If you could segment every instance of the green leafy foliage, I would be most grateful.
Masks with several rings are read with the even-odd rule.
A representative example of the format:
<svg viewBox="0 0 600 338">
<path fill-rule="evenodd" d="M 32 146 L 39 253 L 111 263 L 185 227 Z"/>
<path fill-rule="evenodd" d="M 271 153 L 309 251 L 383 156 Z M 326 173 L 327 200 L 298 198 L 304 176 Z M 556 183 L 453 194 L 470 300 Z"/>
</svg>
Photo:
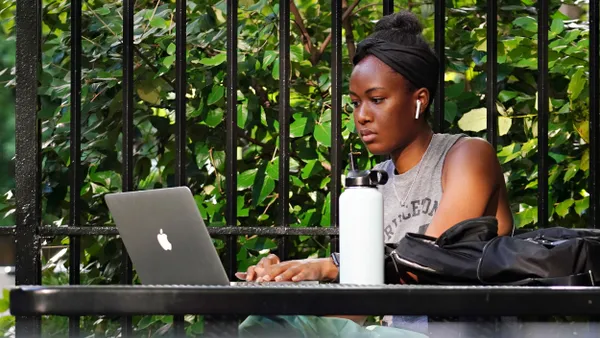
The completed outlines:
<svg viewBox="0 0 600 338">
<path fill-rule="evenodd" d="M 11 71 L 15 64 L 15 37 L 12 33 L 14 25 L 13 14 L 15 10 L 15 2 L 0 1 L 0 108 L 0 122 L 0 163 L 0 195 L 4 194 L 8 191 L 14 188 L 14 164 L 13 160 L 15 143 L 14 134 L 15 127 L 14 112 L 14 98 L 15 94 L 14 83 L 14 75 Z M 10 211 L 11 207 L 5 201 L 6 197 L 0 196 L 0 226 L 7 225 L 11 225 L 15 223 L 14 214 Z"/>
<path fill-rule="evenodd" d="M 498 1 L 498 124 L 500 132 L 498 154 L 509 189 L 511 205 L 518 227 L 538 226 L 537 188 L 539 175 L 548 175 L 550 184 L 550 220 L 554 225 L 585 227 L 589 202 L 587 183 L 589 172 L 589 115 L 587 6 L 581 18 L 571 19 L 558 12 L 559 0 L 551 1 L 549 56 L 550 83 L 549 173 L 538 172 L 537 19 L 533 1 L 507 0 Z M 238 14 L 237 150 L 234 154 L 237 166 L 237 222 L 233 226 L 274 226 L 280 221 L 278 186 L 285 175 L 279 172 L 279 56 L 278 3 L 264 0 L 240 0 Z M 301 16 L 292 18 L 290 41 L 290 127 L 289 220 L 292 227 L 327 227 L 331 225 L 331 91 L 330 0 L 294 0 Z M 227 74 L 226 31 L 227 8 L 224 0 L 188 2 L 187 15 L 186 160 L 187 184 L 192 190 L 198 207 L 209 226 L 227 226 L 226 165 Z M 122 190 L 122 119 L 123 115 L 122 64 L 122 2 L 114 0 L 96 0 L 83 2 L 82 137 L 82 213 L 78 225 L 113 226 L 103 198 L 104 194 Z M 174 185 L 175 149 L 175 2 L 140 0 L 135 3 L 134 189 L 151 189 Z M 45 0 L 43 8 L 43 64 L 39 88 L 42 141 L 42 224 L 64 227 L 69 221 L 70 59 L 69 1 Z M 447 131 L 485 137 L 487 44 L 485 25 L 485 1 L 473 0 L 447 0 L 444 117 Z M 343 106 L 342 121 L 343 153 L 359 150 L 358 165 L 367 169 L 379 160 L 369 154 L 356 136 L 347 90 L 353 41 L 360 41 L 370 33 L 382 12 L 382 5 L 359 4 L 345 23 L 343 37 Z M 120 282 L 121 244 L 115 237 L 82 237 L 82 284 L 110 284 Z M 240 271 L 279 247 L 278 239 L 239 235 L 236 259 Z M 289 239 L 290 258 L 325 256 L 330 252 L 325 238 L 301 236 Z M 67 249 L 44 259 L 44 284 L 66 284 Z M 172 318 L 167 316 L 135 317 L 135 328 L 140 335 L 162 335 L 171 328 Z M 423 18 L 425 37 L 433 42 L 433 5 L 404 0 L 395 0 L 396 9 L 410 9 Z M 0 50 L 13 52 L 8 42 L 14 40 L 14 2 L 0 0 L 0 27 L 10 39 L 0 39 Z M 109 318 L 83 318 L 83 332 L 114 336 L 119 335 L 119 323 Z M 0 85 L 14 91 L 13 59 L 0 58 Z M 14 215 L 14 193 L 0 191 L 0 217 Z M 45 332 L 65 336 L 66 319 L 45 319 Z M 193 335 L 203 332 L 202 318 L 186 317 L 186 333 Z M 54 238 L 47 243 L 59 247 L 68 245 L 68 238 Z M 225 239 L 214 238 L 215 248 L 224 255 Z M 3 147 L 11 144 L 2 128 L 0 139 Z"/>
</svg>

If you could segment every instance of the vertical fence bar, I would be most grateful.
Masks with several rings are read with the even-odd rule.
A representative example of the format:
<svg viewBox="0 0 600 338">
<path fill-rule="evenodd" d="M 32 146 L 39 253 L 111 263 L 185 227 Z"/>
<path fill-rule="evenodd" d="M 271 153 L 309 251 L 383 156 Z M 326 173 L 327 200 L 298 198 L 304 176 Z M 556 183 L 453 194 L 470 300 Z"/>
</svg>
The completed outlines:
<svg viewBox="0 0 600 338">
<path fill-rule="evenodd" d="M 124 0 L 123 4 L 123 103 L 122 154 L 122 179 L 123 191 L 130 191 L 134 189 L 133 182 L 133 171 L 134 167 L 133 150 L 133 135 L 134 137 L 133 122 L 134 104 L 133 100 L 134 92 L 134 47 L 133 43 L 134 35 L 134 10 L 135 0 Z M 122 284 L 132 284 L 132 264 L 124 244 L 123 243 L 122 248 L 123 259 L 121 281 Z M 122 319 L 122 336 L 132 336 L 132 321 L 130 316 L 127 316 Z"/>
<path fill-rule="evenodd" d="M 384 0 L 383 5 L 383 14 L 384 16 L 392 14 L 394 11 L 394 1 L 392 0 Z M 380 155 L 379 157 L 379 161 L 382 162 L 387 160 L 390 158 L 389 155 Z"/>
<path fill-rule="evenodd" d="M 279 28 L 280 32 L 279 45 L 279 129 L 279 205 L 278 203 L 280 219 L 279 225 L 283 227 L 288 227 L 289 189 L 289 135 L 290 105 L 290 33 L 290 1 L 285 0 L 281 0 L 279 8 Z M 284 236 L 279 241 L 279 254 L 284 260 L 288 258 L 288 239 Z"/>
<path fill-rule="evenodd" d="M 176 141 L 176 164 L 175 177 L 176 185 L 181 186 L 186 185 L 186 148 L 187 144 L 186 127 L 186 88 L 187 84 L 186 69 L 187 62 L 186 55 L 186 16 L 187 0 L 176 0 L 176 58 L 175 62 L 176 66 Z"/>
<path fill-rule="evenodd" d="M 590 201 L 590 207 L 589 228 L 597 228 L 597 222 L 600 221 L 600 190 L 599 178 L 597 170 L 600 170 L 600 135 L 597 134 L 600 132 L 600 103 L 598 94 L 600 89 L 600 56 L 599 45 L 600 23 L 599 4 L 597 0 L 592 0 L 589 4 L 590 45 L 589 68 L 590 75 L 589 82 L 589 100 L 590 122 L 589 130 L 590 144 L 590 175 L 589 179 Z"/>
<path fill-rule="evenodd" d="M 342 149 L 341 138 L 341 124 L 342 106 L 341 107 L 342 98 L 341 94 L 342 86 L 342 2 L 338 0 L 332 0 L 332 28 L 331 33 L 332 37 L 331 64 L 332 107 L 331 130 L 331 173 L 332 177 L 331 184 L 331 209 L 330 222 L 333 227 L 339 226 L 339 196 L 341 192 L 341 180 L 342 168 L 341 153 Z M 332 238 L 331 251 L 338 251 L 338 238 Z"/>
<path fill-rule="evenodd" d="M 71 5 L 71 81 L 70 85 L 71 93 L 70 99 L 71 103 L 70 112 L 71 116 L 70 125 L 70 174 L 71 178 L 70 187 L 70 213 L 69 226 L 78 226 L 81 220 L 80 193 L 82 181 L 81 172 L 81 71 L 82 46 L 81 48 L 81 18 L 82 14 L 81 9 L 81 0 L 72 0 Z M 80 258 L 81 242 L 79 236 L 70 236 L 69 241 L 69 284 L 76 285 L 80 284 Z M 80 316 L 74 316 L 69 318 L 69 333 L 70 337 L 79 337 L 80 333 Z"/>
<path fill-rule="evenodd" d="M 37 116 L 39 105 L 37 93 L 39 81 L 39 72 L 41 64 L 41 12 L 42 4 L 41 0 L 25 0 L 17 2 L 16 15 L 16 77 L 15 152 L 15 179 L 16 219 L 17 223 L 15 232 L 16 250 L 16 285 L 41 285 L 40 252 L 40 239 L 38 233 L 38 228 L 41 218 L 40 198 L 41 194 L 40 137 L 40 125 Z M 16 321 L 16 336 L 32 337 L 41 336 L 41 318 L 37 316 L 33 317 L 17 316 Z"/>
<path fill-rule="evenodd" d="M 383 5 L 383 16 L 391 14 L 394 12 L 394 7 L 393 9 L 394 4 L 394 0 L 384 0 Z"/>
<path fill-rule="evenodd" d="M 445 0 L 435 0 L 434 29 L 435 51 L 439 59 L 439 67 L 438 86 L 437 93 L 434 99 L 434 107 L 435 109 L 433 119 L 433 128 L 434 132 L 442 132 L 443 130 L 444 113 L 445 91 L 445 13 L 446 9 L 445 4 Z"/>
<path fill-rule="evenodd" d="M 538 154 L 539 158 L 538 165 L 538 215 L 539 227 L 546 227 L 548 220 L 548 188 L 548 169 L 549 165 L 548 156 L 548 116 L 549 112 L 548 79 L 549 75 L 548 68 L 548 36 L 549 6 L 548 1 L 538 1 L 538 67 L 539 73 L 537 87 L 538 85 Z"/>
<path fill-rule="evenodd" d="M 227 7 L 227 98 L 227 126 L 226 157 L 227 166 L 226 170 L 227 192 L 226 220 L 228 226 L 237 226 L 237 135 L 237 73 L 238 69 L 237 64 L 237 53 L 238 49 L 237 38 L 238 16 L 237 18 L 238 4 L 238 0 L 227 0 Z M 228 260 L 228 274 L 230 279 L 234 278 L 237 267 L 237 236 L 227 236 Z"/>
<path fill-rule="evenodd" d="M 487 0 L 487 22 L 486 26 L 487 30 L 487 92 L 486 96 L 487 102 L 487 139 L 496 150 L 498 133 L 497 126 L 498 119 L 497 114 L 496 102 L 497 94 L 497 31 L 497 4 L 496 0 Z"/>
<path fill-rule="evenodd" d="M 175 62 L 176 70 L 176 105 L 175 109 L 176 121 L 176 128 L 175 132 L 176 144 L 175 184 L 178 186 L 185 186 L 187 181 L 186 174 L 186 148 L 187 144 L 186 127 L 186 88 L 187 84 L 186 69 L 186 18 L 187 0 L 177 0 L 175 17 L 176 25 L 176 58 Z M 173 322 L 176 337 L 185 337 L 185 316 L 174 316 Z"/>
</svg>

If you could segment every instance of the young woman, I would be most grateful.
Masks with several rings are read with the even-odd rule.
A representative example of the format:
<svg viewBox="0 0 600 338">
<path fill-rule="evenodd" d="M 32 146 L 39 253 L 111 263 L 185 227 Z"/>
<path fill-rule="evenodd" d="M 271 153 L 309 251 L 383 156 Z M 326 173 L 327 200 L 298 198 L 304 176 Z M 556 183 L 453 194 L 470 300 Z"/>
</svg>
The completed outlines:
<svg viewBox="0 0 600 338">
<path fill-rule="evenodd" d="M 391 159 L 375 166 L 387 171 L 390 178 L 386 184 L 379 188 L 384 196 L 384 230 L 386 243 L 398 242 L 407 232 L 416 232 L 437 237 L 459 221 L 482 216 L 493 216 L 497 218 L 499 235 L 510 234 L 514 227 L 503 176 L 494 148 L 484 140 L 461 135 L 437 134 L 433 132 L 427 120 L 436 91 L 439 68 L 437 57 L 422 35 L 422 28 L 416 16 L 409 12 L 401 12 L 382 18 L 376 25 L 374 33 L 358 45 L 349 87 L 354 110 L 354 117 L 356 128 L 369 151 L 376 155 L 389 155 Z M 331 280 L 336 278 L 338 271 L 332 258 L 297 260 L 281 262 L 277 256 L 270 255 L 237 277 L 251 281 L 278 281 Z"/>
</svg>

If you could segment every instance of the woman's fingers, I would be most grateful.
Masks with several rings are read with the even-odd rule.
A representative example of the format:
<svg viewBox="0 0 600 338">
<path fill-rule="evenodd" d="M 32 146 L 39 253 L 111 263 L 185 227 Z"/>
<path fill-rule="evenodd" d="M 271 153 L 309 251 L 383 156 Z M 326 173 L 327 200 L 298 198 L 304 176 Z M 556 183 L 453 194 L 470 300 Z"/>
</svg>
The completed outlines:
<svg viewBox="0 0 600 338">
<path fill-rule="evenodd" d="M 255 276 L 255 270 L 256 266 L 253 265 L 248 268 L 246 275 L 246 281 L 253 281 Z"/>
<path fill-rule="evenodd" d="M 266 268 L 270 266 L 275 264 L 279 264 L 280 262 L 279 258 L 275 255 L 273 254 L 269 254 L 269 255 L 261 259 L 257 265 L 257 267 Z"/>
<path fill-rule="evenodd" d="M 279 281 L 282 279 L 277 277 L 281 276 L 280 275 L 285 273 L 291 269 L 293 269 L 302 264 L 298 261 L 288 261 L 290 262 L 279 263 L 281 264 L 272 265 L 265 273 L 263 277 L 263 281 Z"/>
<path fill-rule="evenodd" d="M 275 281 L 277 282 L 284 281 L 291 281 L 293 277 L 298 275 L 302 273 L 302 265 L 296 265 L 286 270 L 282 273 L 275 277 Z"/>
<path fill-rule="evenodd" d="M 319 268 L 317 264 L 312 264 L 298 260 L 285 262 L 281 263 L 279 259 L 276 255 L 272 254 L 262 259 L 256 265 L 250 266 L 245 274 L 241 272 L 235 274 L 239 278 L 248 281 L 266 282 L 275 281 L 291 281 L 314 280 L 317 278 L 318 273 L 317 269 Z"/>
<path fill-rule="evenodd" d="M 295 282 L 311 280 L 319 280 L 319 268 L 318 264 L 306 262 L 297 262 L 299 263 L 291 267 L 279 275 L 275 277 L 275 281 L 291 281 Z"/>
<path fill-rule="evenodd" d="M 266 257 L 270 262 L 272 264 L 279 264 L 280 262 L 280 260 L 278 256 L 274 254 L 270 254 Z"/>
<path fill-rule="evenodd" d="M 249 267 L 246 273 L 240 272 L 236 273 L 236 276 L 241 279 L 245 279 L 247 281 L 252 281 L 259 278 L 263 277 L 265 273 L 269 267 L 280 262 L 279 257 L 273 254 L 271 254 L 261 259 L 256 265 L 254 265 Z"/>
</svg>

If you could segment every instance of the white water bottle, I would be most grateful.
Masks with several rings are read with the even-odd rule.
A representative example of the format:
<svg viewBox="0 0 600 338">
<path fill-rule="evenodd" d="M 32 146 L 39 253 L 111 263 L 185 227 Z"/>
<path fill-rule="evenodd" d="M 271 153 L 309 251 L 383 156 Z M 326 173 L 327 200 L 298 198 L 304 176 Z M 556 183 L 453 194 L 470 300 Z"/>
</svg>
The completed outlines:
<svg viewBox="0 0 600 338">
<path fill-rule="evenodd" d="M 340 245 L 339 262 L 339 283 L 371 285 L 384 284 L 384 247 L 383 216 L 384 212 L 383 197 L 376 187 L 387 183 L 388 177 L 386 171 L 370 170 L 361 171 L 355 169 L 353 158 L 350 153 L 351 168 L 345 181 L 346 190 L 340 195 L 339 238 Z"/>
</svg>

